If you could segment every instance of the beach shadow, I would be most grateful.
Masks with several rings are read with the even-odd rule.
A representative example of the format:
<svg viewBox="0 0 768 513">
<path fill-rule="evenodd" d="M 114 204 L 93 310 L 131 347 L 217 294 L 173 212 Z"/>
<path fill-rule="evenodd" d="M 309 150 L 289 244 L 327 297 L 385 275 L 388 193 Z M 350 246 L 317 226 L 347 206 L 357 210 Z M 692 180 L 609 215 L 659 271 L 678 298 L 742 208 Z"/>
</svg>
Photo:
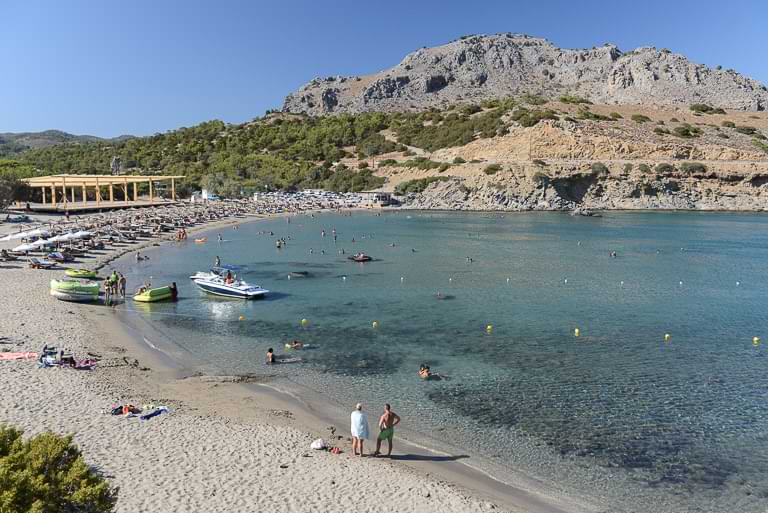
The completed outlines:
<svg viewBox="0 0 768 513">
<path fill-rule="evenodd" d="M 456 461 L 469 458 L 469 455 L 461 455 L 443 456 L 433 455 L 411 454 L 404 454 L 402 455 L 392 455 L 389 459 L 400 461 L 419 461 L 442 462 Z"/>
</svg>

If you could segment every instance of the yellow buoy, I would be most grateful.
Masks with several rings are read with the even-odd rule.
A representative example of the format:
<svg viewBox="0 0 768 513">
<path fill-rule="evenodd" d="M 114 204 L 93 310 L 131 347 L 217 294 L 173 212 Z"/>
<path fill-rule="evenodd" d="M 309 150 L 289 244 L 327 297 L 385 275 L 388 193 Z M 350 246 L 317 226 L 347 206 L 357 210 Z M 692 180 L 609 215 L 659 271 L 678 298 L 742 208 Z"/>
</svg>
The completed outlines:
<svg viewBox="0 0 768 513">
<path fill-rule="evenodd" d="M 668 333 L 667 332 L 664 336 L 664 341 L 669 342 L 671 339 L 671 335 Z"/>
<path fill-rule="evenodd" d="M 491 332 L 493 331 L 493 325 L 489 324 L 486 327 L 486 332 L 490 333 Z"/>
<path fill-rule="evenodd" d="M 240 317 L 239 315 L 239 321 L 244 321 L 245 319 L 245 317 L 241 315 Z"/>
<path fill-rule="evenodd" d="M 305 318 L 304 317 L 301 321 L 301 326 L 305 327 L 309 325 L 309 320 Z"/>
<path fill-rule="evenodd" d="M 580 330 L 579 328 L 575 328 L 574 331 L 574 335 L 575 337 L 579 337 L 580 335 Z"/>
<path fill-rule="evenodd" d="M 753 336 L 752 342 L 754 346 L 759 346 L 761 341 L 760 337 L 755 336 L 754 338 Z"/>
<path fill-rule="evenodd" d="M 372 326 L 374 329 L 378 328 L 379 324 L 379 322 L 378 321 L 374 321 L 372 322 Z"/>
</svg>

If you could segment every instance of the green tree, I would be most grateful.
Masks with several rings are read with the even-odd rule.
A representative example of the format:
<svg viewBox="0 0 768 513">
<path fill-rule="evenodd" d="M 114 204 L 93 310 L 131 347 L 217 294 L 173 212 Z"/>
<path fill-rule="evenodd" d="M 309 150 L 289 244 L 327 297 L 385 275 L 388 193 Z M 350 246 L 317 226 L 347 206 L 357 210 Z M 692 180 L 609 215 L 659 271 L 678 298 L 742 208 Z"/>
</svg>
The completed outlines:
<svg viewBox="0 0 768 513">
<path fill-rule="evenodd" d="M 52 433 L 44 433 L 24 441 L 20 430 L 0 425 L 0 512 L 37 513 L 79 512 L 86 513 L 102 513 L 112 511 L 117 497 L 117 490 L 86 464 L 78 448 L 72 444 L 72 436 L 61 437 Z"/>
</svg>

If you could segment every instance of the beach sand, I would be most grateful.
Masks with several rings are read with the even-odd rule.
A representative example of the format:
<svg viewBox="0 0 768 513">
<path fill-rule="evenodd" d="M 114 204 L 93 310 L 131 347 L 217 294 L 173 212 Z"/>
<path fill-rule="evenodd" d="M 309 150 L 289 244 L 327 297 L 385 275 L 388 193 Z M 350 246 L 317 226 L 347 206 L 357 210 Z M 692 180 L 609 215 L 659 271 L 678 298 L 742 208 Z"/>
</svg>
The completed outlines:
<svg viewBox="0 0 768 513">
<path fill-rule="evenodd" d="M 404 461 L 351 457 L 347 425 L 337 424 L 338 439 L 331 440 L 321 414 L 254 383 L 235 377 L 198 375 L 139 343 L 120 322 L 111 307 L 60 302 L 48 295 L 49 279 L 61 275 L 61 271 L 30 270 L 23 263 L 0 263 L 0 275 L 4 281 L 0 318 L 0 351 L 38 351 L 45 344 L 70 348 L 81 358 L 90 352 L 102 357 L 95 371 L 79 371 L 63 368 L 39 369 L 35 361 L 0 362 L 0 422 L 23 428 L 28 436 L 48 430 L 62 434 L 73 434 L 87 461 L 119 487 L 118 512 L 269 511 L 441 512 L 492 511 L 558 512 L 587 510 L 557 497 L 546 497 L 500 483 L 450 458 L 399 443 L 395 451 Z M 171 412 L 147 421 L 106 414 L 109 405 L 118 403 L 167 405 Z M 343 449 L 340 455 L 309 449 L 310 442 L 320 436 Z M 114 259 L 118 252 L 107 252 L 86 263 L 91 267 Z M 208 225 L 205 230 L 232 223 L 226 221 Z M 375 446 L 370 440 L 365 449 L 370 452 Z M 373 422 L 376 412 L 368 412 Z"/>
</svg>

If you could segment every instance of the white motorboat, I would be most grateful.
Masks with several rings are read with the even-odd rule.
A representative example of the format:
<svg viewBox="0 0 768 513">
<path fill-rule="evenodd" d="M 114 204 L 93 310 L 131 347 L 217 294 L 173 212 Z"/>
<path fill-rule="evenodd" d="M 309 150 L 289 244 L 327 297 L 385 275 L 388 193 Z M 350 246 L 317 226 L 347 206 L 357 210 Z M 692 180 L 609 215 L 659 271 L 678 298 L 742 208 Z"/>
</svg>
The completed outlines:
<svg viewBox="0 0 768 513">
<path fill-rule="evenodd" d="M 208 271 L 209 272 L 199 271 L 190 277 L 192 280 L 200 278 L 207 279 L 218 277 L 224 278 L 228 272 L 236 271 L 241 269 L 241 266 L 227 265 L 223 266 L 215 266 Z"/>
<path fill-rule="evenodd" d="M 263 298 L 269 291 L 257 285 L 251 285 L 241 280 L 234 280 L 229 283 L 222 277 L 212 273 L 203 273 L 211 276 L 193 278 L 193 282 L 202 290 L 210 294 L 227 297 L 250 299 Z"/>
</svg>

